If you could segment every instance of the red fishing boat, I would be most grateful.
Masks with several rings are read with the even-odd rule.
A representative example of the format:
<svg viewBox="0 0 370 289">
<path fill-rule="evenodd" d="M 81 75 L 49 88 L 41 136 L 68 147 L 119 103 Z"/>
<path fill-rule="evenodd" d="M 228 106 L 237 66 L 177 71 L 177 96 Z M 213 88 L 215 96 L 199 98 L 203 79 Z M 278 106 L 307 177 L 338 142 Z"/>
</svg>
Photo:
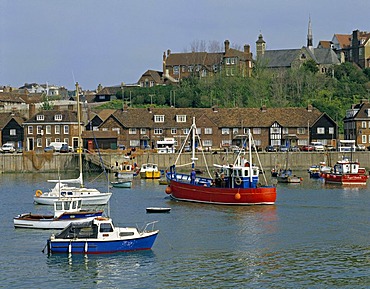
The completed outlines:
<svg viewBox="0 0 370 289">
<path fill-rule="evenodd" d="M 214 175 L 208 177 L 200 176 L 195 173 L 195 160 L 198 160 L 195 156 L 195 143 L 196 133 L 195 120 L 187 137 L 192 133 L 193 147 L 191 161 L 192 173 L 180 173 L 176 171 L 176 163 L 170 167 L 170 171 L 166 174 L 169 184 L 165 190 L 173 199 L 181 201 L 195 202 L 211 204 L 236 205 L 271 205 L 275 203 L 276 199 L 276 187 L 268 184 L 265 176 L 263 173 L 265 185 L 262 185 L 259 178 L 260 172 L 260 168 L 252 163 L 252 136 L 249 130 L 248 133 L 249 159 L 245 159 L 245 150 L 241 150 L 237 156 L 234 163 L 226 165 L 214 165 Z"/>
<path fill-rule="evenodd" d="M 360 167 L 359 162 L 355 161 L 351 161 L 347 159 L 342 160 L 338 161 L 330 172 L 321 173 L 321 177 L 324 178 L 326 184 L 327 183 L 345 185 L 366 185 L 369 177 L 367 173 L 365 168 Z"/>
</svg>

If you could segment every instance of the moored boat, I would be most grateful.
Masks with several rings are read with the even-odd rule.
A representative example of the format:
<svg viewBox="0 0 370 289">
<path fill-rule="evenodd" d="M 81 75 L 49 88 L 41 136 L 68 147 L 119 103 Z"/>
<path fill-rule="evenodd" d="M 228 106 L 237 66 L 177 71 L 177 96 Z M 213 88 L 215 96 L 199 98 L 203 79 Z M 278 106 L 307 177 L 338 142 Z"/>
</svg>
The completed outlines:
<svg viewBox="0 0 370 289">
<path fill-rule="evenodd" d="M 111 182 L 111 184 L 113 187 L 120 188 L 131 188 L 132 186 L 132 181 L 130 180 L 127 180 L 123 181 L 117 181 Z"/>
<path fill-rule="evenodd" d="M 15 228 L 47 229 L 62 229 L 69 225 L 70 223 L 75 222 L 88 221 L 94 219 L 95 217 L 102 216 L 104 210 L 83 210 L 81 206 L 82 206 L 82 200 L 75 198 L 61 198 L 54 202 L 54 214 L 38 214 L 26 213 L 19 215 L 13 219 Z"/>
<path fill-rule="evenodd" d="M 98 217 L 88 222 L 72 223 L 56 235 L 53 234 L 47 241 L 47 248 L 49 255 L 50 253 L 93 254 L 98 254 L 124 252 L 142 250 L 150 250 L 154 243 L 159 232 L 159 230 L 154 230 L 154 222 L 148 223 L 143 230 L 140 230 L 135 227 L 116 227 L 114 226 L 111 218 Z"/>
<path fill-rule="evenodd" d="M 293 174 L 292 170 L 288 169 L 289 170 L 282 170 L 278 173 L 277 177 L 277 181 L 280 183 L 300 183 L 302 182 L 302 178 L 294 174 Z"/>
<path fill-rule="evenodd" d="M 51 205 L 61 197 L 81 198 L 84 205 L 103 205 L 107 204 L 112 194 L 109 192 L 101 192 L 95 188 L 88 188 L 84 186 L 83 178 L 82 157 L 82 146 L 81 129 L 80 125 L 81 119 L 80 105 L 77 105 L 78 132 L 78 150 L 77 148 L 79 159 L 79 177 L 76 179 L 60 180 L 48 180 L 48 182 L 56 183 L 55 187 L 46 192 L 42 192 L 40 189 L 36 190 L 34 197 L 34 202 L 38 204 Z M 80 104 L 79 97 L 79 87 L 77 82 L 76 85 L 76 95 L 77 103 Z M 76 184 L 72 185 L 69 184 Z"/>
<path fill-rule="evenodd" d="M 331 172 L 325 172 L 321 173 L 321 177 L 325 180 L 325 183 L 333 184 L 348 185 L 366 185 L 369 177 L 367 173 L 365 168 L 360 167 L 360 162 L 354 161 L 345 158 L 342 160 L 337 161 L 333 168 Z"/>
<path fill-rule="evenodd" d="M 158 179 L 161 177 L 161 173 L 159 169 L 158 170 L 158 165 L 153 163 L 146 163 L 142 165 L 139 173 L 141 178 L 146 179 Z"/>
<path fill-rule="evenodd" d="M 169 213 L 171 210 L 171 208 L 165 207 L 148 207 L 147 209 L 146 207 L 146 212 L 149 213 Z"/>
<path fill-rule="evenodd" d="M 261 185 L 259 177 L 260 170 L 258 166 L 254 165 L 252 161 L 252 136 L 249 129 L 248 132 L 249 156 L 248 162 L 245 158 L 245 150 L 241 150 L 238 154 L 234 163 L 225 165 L 214 165 L 216 170 L 214 177 L 210 176 L 208 177 L 198 176 L 195 171 L 195 147 L 196 130 L 195 119 L 187 137 L 192 133 L 193 147 L 191 159 L 193 168 L 190 174 L 176 172 L 176 163 L 170 167 L 170 171 L 166 174 L 169 184 L 165 191 L 168 194 L 175 200 L 193 202 L 197 202 L 211 204 L 236 205 L 245 205 L 274 204 L 276 200 L 276 187 L 271 185 Z M 266 178 L 263 173 L 265 184 L 267 182 Z"/>
</svg>

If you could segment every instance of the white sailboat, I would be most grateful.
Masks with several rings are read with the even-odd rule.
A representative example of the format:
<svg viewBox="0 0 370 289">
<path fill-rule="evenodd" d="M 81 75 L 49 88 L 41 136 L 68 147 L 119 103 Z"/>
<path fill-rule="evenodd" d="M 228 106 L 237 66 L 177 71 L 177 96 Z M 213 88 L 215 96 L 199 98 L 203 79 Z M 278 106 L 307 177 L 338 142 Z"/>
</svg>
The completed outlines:
<svg viewBox="0 0 370 289">
<path fill-rule="evenodd" d="M 85 188 L 83 181 L 82 158 L 82 151 L 81 128 L 80 124 L 81 118 L 79 95 L 79 90 L 78 83 L 76 83 L 77 114 L 78 122 L 78 136 L 79 170 L 80 174 L 77 179 L 57 180 L 48 180 L 48 182 L 55 183 L 55 187 L 47 192 L 42 192 L 41 190 L 37 190 L 34 196 L 34 202 L 39 204 L 48 205 L 53 205 L 55 201 L 61 197 L 80 198 L 82 199 L 82 204 L 87 205 L 103 205 L 107 204 L 110 198 L 112 193 L 108 192 L 104 193 L 95 188 Z"/>
</svg>

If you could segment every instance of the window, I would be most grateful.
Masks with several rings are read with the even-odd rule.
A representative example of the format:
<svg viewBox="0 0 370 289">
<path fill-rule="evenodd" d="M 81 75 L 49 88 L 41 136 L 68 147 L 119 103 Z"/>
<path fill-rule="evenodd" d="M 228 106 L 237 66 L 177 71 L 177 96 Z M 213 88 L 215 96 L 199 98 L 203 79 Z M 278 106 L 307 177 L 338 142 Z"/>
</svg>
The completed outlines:
<svg viewBox="0 0 370 289">
<path fill-rule="evenodd" d="M 164 115 L 155 115 L 154 118 L 154 122 L 159 123 L 163 123 L 164 121 Z"/>
<path fill-rule="evenodd" d="M 51 138 L 46 138 L 46 146 L 50 146 L 51 140 Z"/>
<path fill-rule="evenodd" d="M 37 138 L 36 141 L 36 146 L 38 147 L 42 147 L 42 138 Z"/>
<path fill-rule="evenodd" d="M 317 127 L 317 134 L 324 134 L 325 132 L 325 128 L 323 127 Z"/>
<path fill-rule="evenodd" d="M 206 135 L 212 134 L 212 128 L 205 128 L 204 130 L 204 134 L 208 134 Z"/>
<path fill-rule="evenodd" d="M 231 145 L 231 140 L 222 140 L 221 143 L 222 146 L 227 146 Z"/>
<path fill-rule="evenodd" d="M 329 127 L 329 134 L 334 135 L 334 127 Z"/>
<path fill-rule="evenodd" d="M 120 134 L 120 128 L 115 127 L 117 128 L 112 128 L 112 132 L 113 131 L 117 132 L 117 134 Z"/>
<path fill-rule="evenodd" d="M 222 135 L 228 135 L 230 130 L 228 129 L 230 128 L 222 128 Z"/>
<path fill-rule="evenodd" d="M 289 131 L 288 128 L 282 128 L 282 133 L 286 135 L 290 132 Z"/>
<path fill-rule="evenodd" d="M 10 129 L 10 133 L 9 131 L 10 136 L 15 136 L 16 134 L 16 129 Z"/>
<path fill-rule="evenodd" d="M 45 128 L 46 135 L 47 134 L 51 134 L 51 125 L 47 125 Z"/>
<path fill-rule="evenodd" d="M 36 118 L 37 121 L 43 121 L 44 119 L 44 115 L 37 115 Z"/>
<path fill-rule="evenodd" d="M 69 125 L 65 125 L 63 126 L 64 134 L 69 134 Z"/>
<path fill-rule="evenodd" d="M 56 125 L 55 128 L 55 134 L 60 134 L 60 125 Z"/>
<path fill-rule="evenodd" d="M 279 134 L 280 132 L 280 128 L 271 128 L 271 132 L 275 134 Z"/>
<path fill-rule="evenodd" d="M 132 135 L 137 133 L 136 130 L 136 128 L 129 128 L 129 134 Z"/>
<path fill-rule="evenodd" d="M 261 128 L 253 128 L 253 134 L 261 134 Z"/>
<path fill-rule="evenodd" d="M 366 121 L 362 121 L 361 126 L 361 128 L 366 128 Z"/>
<path fill-rule="evenodd" d="M 141 128 L 140 130 L 140 134 L 146 134 L 146 129 L 145 128 Z"/>
<path fill-rule="evenodd" d="M 206 147 L 211 147 L 212 145 L 212 140 L 203 140 L 203 146 Z"/>
<path fill-rule="evenodd" d="M 54 120 L 57 121 L 61 121 L 62 119 L 62 115 L 61 114 L 57 114 L 56 116 L 55 114 Z"/>
<path fill-rule="evenodd" d="M 230 65 L 230 58 L 226 58 L 226 64 L 229 65 Z"/>
<path fill-rule="evenodd" d="M 172 135 L 177 134 L 177 129 L 175 128 L 171 128 L 171 134 L 174 134 Z"/>
<path fill-rule="evenodd" d="M 178 75 L 179 73 L 179 66 L 174 66 L 173 69 L 173 73 L 174 75 Z"/>
<path fill-rule="evenodd" d="M 363 144 L 367 143 L 367 135 L 362 135 L 361 138 L 362 138 L 362 142 Z"/>
<path fill-rule="evenodd" d="M 159 128 L 155 128 L 154 130 L 154 134 L 157 135 L 163 134 L 163 129 Z"/>
<path fill-rule="evenodd" d="M 37 134 L 43 134 L 42 127 L 43 126 L 37 126 Z"/>
<path fill-rule="evenodd" d="M 233 135 L 238 134 L 239 130 L 238 128 L 233 128 L 233 132 L 231 133 L 235 134 Z"/>
<path fill-rule="evenodd" d="M 176 121 L 179 122 L 183 123 L 186 122 L 186 115 L 177 115 L 176 117 Z"/>
<path fill-rule="evenodd" d="M 29 134 L 33 134 L 33 126 L 29 126 L 27 127 L 28 133 Z"/>
<path fill-rule="evenodd" d="M 185 128 L 184 130 L 183 128 L 183 134 L 187 135 L 189 132 L 189 128 Z"/>
<path fill-rule="evenodd" d="M 201 128 L 197 128 L 196 130 L 196 134 L 199 135 L 201 135 Z"/>
<path fill-rule="evenodd" d="M 129 145 L 130 143 L 130 147 L 139 147 L 140 145 L 140 140 L 130 140 Z"/>
</svg>

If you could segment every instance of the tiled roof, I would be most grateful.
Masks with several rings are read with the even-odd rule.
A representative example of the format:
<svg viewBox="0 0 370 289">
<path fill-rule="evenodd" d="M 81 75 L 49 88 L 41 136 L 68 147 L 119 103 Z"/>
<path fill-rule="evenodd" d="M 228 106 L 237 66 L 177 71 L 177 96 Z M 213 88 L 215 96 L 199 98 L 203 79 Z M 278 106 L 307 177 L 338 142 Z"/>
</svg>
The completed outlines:
<svg viewBox="0 0 370 289">
<path fill-rule="evenodd" d="M 144 128 L 170 128 L 174 127 L 181 128 L 190 128 L 192 122 L 192 118 L 195 117 L 196 121 L 202 118 L 206 118 L 217 126 L 222 127 L 270 127 L 274 121 L 285 127 L 305 127 L 309 124 L 311 125 L 317 121 L 323 114 L 314 107 L 311 112 L 306 108 L 268 108 L 265 110 L 258 108 L 218 108 L 216 113 L 212 108 L 154 108 L 150 109 L 138 108 L 128 108 L 127 111 L 117 110 L 112 116 L 125 127 Z M 154 115 L 164 115 L 165 120 L 164 123 L 154 123 Z M 187 115 L 186 122 L 182 123 L 176 122 L 176 115 Z"/>
<path fill-rule="evenodd" d="M 351 40 L 352 42 L 352 35 L 350 34 L 334 34 L 334 35 L 337 39 L 339 43 L 341 49 L 346 48 L 347 48 L 351 46 L 352 45 Z"/>
<path fill-rule="evenodd" d="M 222 59 L 223 55 L 223 53 L 217 53 L 197 52 L 193 52 L 189 53 L 172 53 L 167 57 L 166 61 L 166 65 L 170 66 L 179 65 L 187 65 L 185 66 L 193 65 L 197 65 L 197 64 L 209 66 L 211 65 L 220 63 Z"/>
<path fill-rule="evenodd" d="M 25 123 L 53 123 L 57 122 L 64 123 L 77 123 L 77 112 L 68 110 L 59 111 L 53 110 L 45 110 L 37 113 L 27 120 Z M 54 119 L 55 115 L 62 115 L 62 121 L 55 121 Z M 37 120 L 37 115 L 44 115 L 44 120 Z"/>
</svg>

